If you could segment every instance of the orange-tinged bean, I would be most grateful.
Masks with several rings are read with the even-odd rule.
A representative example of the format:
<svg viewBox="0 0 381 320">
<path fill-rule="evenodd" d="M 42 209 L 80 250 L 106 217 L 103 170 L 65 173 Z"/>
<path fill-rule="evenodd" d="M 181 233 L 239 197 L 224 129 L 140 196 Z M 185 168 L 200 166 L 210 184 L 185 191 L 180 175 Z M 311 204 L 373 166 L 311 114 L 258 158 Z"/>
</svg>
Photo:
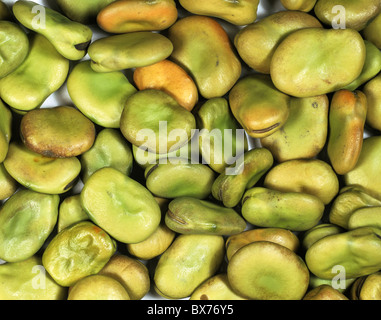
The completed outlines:
<svg viewBox="0 0 381 320">
<path fill-rule="evenodd" d="M 133 79 L 136 85 L 139 90 L 150 89 L 155 89 L 164 91 L 176 99 L 178 103 L 190 112 L 198 101 L 198 91 L 193 79 L 189 76 L 185 70 L 175 63 L 169 60 L 163 60 L 159 62 L 148 66 L 136 68 L 134 72 Z"/>
<path fill-rule="evenodd" d="M 364 93 L 357 90 L 353 92 L 345 89 L 334 93 L 331 103 L 329 119 L 330 123 L 330 134 L 327 147 L 328 155 L 332 165 L 337 174 L 345 174 L 354 168 L 358 159 L 362 148 L 364 128 L 367 111 L 367 100 Z"/>
<path fill-rule="evenodd" d="M 175 2 L 171 0 L 117 0 L 103 8 L 97 15 L 97 23 L 100 28 L 107 32 L 114 33 L 121 33 L 141 31 L 158 31 L 166 29 L 172 25 L 177 20 L 178 14 Z"/>
</svg>

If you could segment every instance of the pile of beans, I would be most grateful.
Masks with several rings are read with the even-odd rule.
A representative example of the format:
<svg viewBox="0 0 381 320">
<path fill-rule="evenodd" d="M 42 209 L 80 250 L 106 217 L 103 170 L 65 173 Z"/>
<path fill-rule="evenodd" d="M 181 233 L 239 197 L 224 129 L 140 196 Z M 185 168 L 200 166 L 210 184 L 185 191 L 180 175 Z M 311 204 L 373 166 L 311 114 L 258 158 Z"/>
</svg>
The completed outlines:
<svg viewBox="0 0 381 320">
<path fill-rule="evenodd" d="M 216 300 L 380 300 L 381 278 L 381 118 L 381 2 L 377 0 L 281 0 L 277 1 L 99 0 L 87 1 L 57 0 L 55 4 L 20 0 L 0 2 L 0 299 L 43 300 L 132 300 L 155 299 Z"/>
</svg>

